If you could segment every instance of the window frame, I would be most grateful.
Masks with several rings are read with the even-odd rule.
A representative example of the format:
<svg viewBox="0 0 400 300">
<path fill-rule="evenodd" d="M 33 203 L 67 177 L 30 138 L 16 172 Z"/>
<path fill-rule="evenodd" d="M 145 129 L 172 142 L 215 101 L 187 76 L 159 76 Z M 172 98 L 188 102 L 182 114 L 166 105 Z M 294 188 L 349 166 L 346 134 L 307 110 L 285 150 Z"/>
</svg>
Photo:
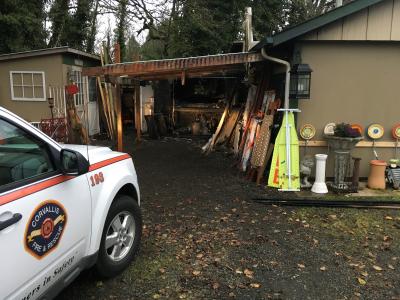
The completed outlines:
<svg viewBox="0 0 400 300">
<path fill-rule="evenodd" d="M 11 99 L 14 101 L 21 101 L 40 102 L 45 102 L 46 100 L 46 91 L 45 72 L 43 71 L 9 71 L 10 75 L 10 79 Z M 13 75 L 16 74 L 21 74 L 22 82 L 21 80 L 21 85 L 16 85 L 22 87 L 22 92 L 24 86 L 23 82 L 23 78 L 22 74 L 30 74 L 33 76 L 34 74 L 38 74 L 42 75 L 42 84 L 43 98 L 39 98 L 33 97 L 34 98 L 22 97 L 16 97 L 14 94 L 14 84 Z M 35 86 L 32 77 L 32 83 L 31 87 L 33 88 L 32 93 L 34 97 L 34 92 Z"/>
<path fill-rule="evenodd" d="M 45 141 L 41 139 L 37 136 L 11 120 L 0 116 L 0 120 L 8 123 L 14 126 L 28 135 L 35 143 L 43 144 L 49 158 L 54 167 L 55 170 L 32 177 L 13 182 L 0 186 L 0 195 L 7 192 L 11 192 L 13 190 L 38 182 L 54 177 L 62 175 L 60 168 L 59 159 L 57 159 L 57 156 L 60 152 Z"/>
</svg>

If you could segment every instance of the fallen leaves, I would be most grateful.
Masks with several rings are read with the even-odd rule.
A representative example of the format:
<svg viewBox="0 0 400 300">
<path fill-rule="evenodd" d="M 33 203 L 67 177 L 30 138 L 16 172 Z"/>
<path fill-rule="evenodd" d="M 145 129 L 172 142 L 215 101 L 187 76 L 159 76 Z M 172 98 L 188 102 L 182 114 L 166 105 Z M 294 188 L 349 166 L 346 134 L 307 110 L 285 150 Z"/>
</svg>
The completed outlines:
<svg viewBox="0 0 400 300">
<path fill-rule="evenodd" d="M 185 294 L 180 294 L 179 297 L 179 299 L 186 299 L 187 297 L 187 295 Z"/>
<path fill-rule="evenodd" d="M 254 278 L 253 277 L 254 272 L 248 269 L 245 269 L 243 273 L 244 273 L 246 277 L 250 278 Z"/>
<path fill-rule="evenodd" d="M 328 216 L 330 217 L 329 218 L 333 220 L 336 220 L 337 219 L 337 215 L 333 214 Z"/>
<path fill-rule="evenodd" d="M 368 272 L 364 271 L 362 271 L 361 274 L 362 276 L 367 277 L 368 276 Z"/>
<path fill-rule="evenodd" d="M 358 277 L 357 279 L 360 285 L 366 285 L 367 282 L 365 282 L 367 281 L 362 278 Z"/>
<path fill-rule="evenodd" d="M 280 264 L 276 261 L 270 261 L 269 264 L 274 267 L 274 266 L 278 266 Z"/>
<path fill-rule="evenodd" d="M 381 271 L 383 271 L 383 268 L 377 265 L 373 265 L 373 267 L 372 265 L 373 269 L 380 272 Z"/>
<path fill-rule="evenodd" d="M 393 239 L 389 236 L 385 235 L 383 237 L 383 241 L 387 242 L 388 241 L 392 240 Z"/>
<path fill-rule="evenodd" d="M 201 273 L 201 271 L 197 270 L 195 270 L 191 273 L 195 276 L 199 276 Z"/>
<path fill-rule="evenodd" d="M 220 286 L 221 285 L 217 282 L 214 282 L 212 286 L 213 289 L 215 290 L 219 288 Z"/>
</svg>

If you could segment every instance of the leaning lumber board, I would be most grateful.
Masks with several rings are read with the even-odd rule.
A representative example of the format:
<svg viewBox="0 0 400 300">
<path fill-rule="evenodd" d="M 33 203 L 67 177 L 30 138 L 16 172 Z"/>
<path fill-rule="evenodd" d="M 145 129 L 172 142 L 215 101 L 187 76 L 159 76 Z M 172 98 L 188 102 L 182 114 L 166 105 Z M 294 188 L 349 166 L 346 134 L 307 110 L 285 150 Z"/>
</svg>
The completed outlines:
<svg viewBox="0 0 400 300">
<path fill-rule="evenodd" d="M 104 113 L 107 125 L 107 130 L 109 134 L 110 139 L 113 139 L 113 135 L 112 133 L 111 126 L 108 113 L 107 107 L 105 102 L 105 98 L 101 81 L 99 76 L 96 76 L 97 80 L 98 88 L 100 92 L 100 96 Z"/>
<path fill-rule="evenodd" d="M 202 150 L 207 153 L 207 154 L 211 152 L 214 146 L 216 140 L 221 130 L 223 124 L 228 112 L 229 108 L 229 104 L 227 104 L 219 122 L 218 126 L 215 132 L 212 137 L 208 147 L 203 147 L 206 149 Z"/>
<path fill-rule="evenodd" d="M 229 116 L 224 124 L 224 125 L 219 136 L 216 141 L 216 145 L 225 143 L 231 136 L 237 122 L 239 115 L 239 110 L 237 109 L 233 109 L 229 112 Z"/>
</svg>

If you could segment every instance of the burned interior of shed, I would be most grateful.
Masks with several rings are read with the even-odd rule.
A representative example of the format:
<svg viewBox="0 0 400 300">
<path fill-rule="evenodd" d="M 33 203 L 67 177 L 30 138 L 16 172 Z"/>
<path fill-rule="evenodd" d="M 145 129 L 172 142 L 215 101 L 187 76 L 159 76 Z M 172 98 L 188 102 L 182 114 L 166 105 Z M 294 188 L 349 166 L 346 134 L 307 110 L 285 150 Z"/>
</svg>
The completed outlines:
<svg viewBox="0 0 400 300">
<path fill-rule="evenodd" d="M 284 79 L 274 68 L 272 63 L 266 61 L 262 53 L 242 52 L 208 56 L 155 61 L 149 61 L 115 64 L 85 70 L 85 75 L 108 78 L 115 87 L 116 102 L 121 101 L 121 109 L 116 104 L 118 148 L 122 147 L 123 128 L 132 124 L 136 129 L 136 138 L 139 142 L 143 133 L 156 139 L 166 136 L 200 136 L 205 137 L 202 149 L 204 153 L 209 153 L 218 146 L 222 146 L 237 157 L 237 167 L 260 183 L 271 160 L 274 142 L 282 120 L 281 114 L 278 110 L 282 103 Z M 133 130 L 124 129 L 132 135 Z"/>
</svg>

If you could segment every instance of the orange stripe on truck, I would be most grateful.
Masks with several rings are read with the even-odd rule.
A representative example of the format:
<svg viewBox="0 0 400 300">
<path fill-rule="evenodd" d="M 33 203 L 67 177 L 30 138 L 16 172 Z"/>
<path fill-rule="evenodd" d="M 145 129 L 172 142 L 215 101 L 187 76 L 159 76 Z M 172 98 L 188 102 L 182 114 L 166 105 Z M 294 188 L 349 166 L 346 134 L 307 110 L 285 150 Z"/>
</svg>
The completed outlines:
<svg viewBox="0 0 400 300">
<path fill-rule="evenodd" d="M 48 188 L 59 184 L 74 178 L 74 176 L 62 175 L 58 175 L 58 176 L 48 179 L 38 183 L 35 183 L 27 187 L 24 187 L 18 190 L 7 193 L 4 195 L 0 196 L 0 206 L 19 199 L 30 195 Z M 131 155 L 125 154 L 90 165 L 89 172 L 93 171 L 120 161 L 131 158 Z"/>
<path fill-rule="evenodd" d="M 90 165 L 89 170 L 89 172 L 93 171 L 108 165 L 111 164 L 127 159 L 131 159 L 131 157 L 129 154 L 125 154 L 116 157 L 105 160 L 94 164 Z"/>
</svg>

